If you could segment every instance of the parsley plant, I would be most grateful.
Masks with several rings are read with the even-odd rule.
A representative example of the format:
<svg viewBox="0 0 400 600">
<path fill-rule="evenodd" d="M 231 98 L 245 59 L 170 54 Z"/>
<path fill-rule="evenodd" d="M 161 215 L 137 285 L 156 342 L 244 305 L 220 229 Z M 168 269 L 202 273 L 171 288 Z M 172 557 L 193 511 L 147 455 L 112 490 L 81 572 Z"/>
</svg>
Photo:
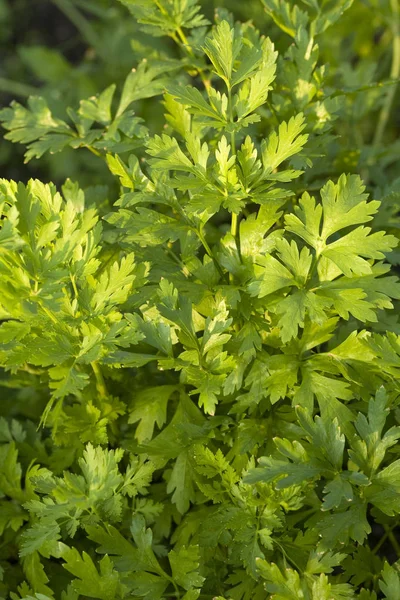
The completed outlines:
<svg viewBox="0 0 400 600">
<path fill-rule="evenodd" d="M 0 412 L 0 597 L 12 600 L 140 600 L 369 600 L 400 599 L 400 326 L 398 320 L 399 283 L 397 278 L 400 184 L 394 173 L 399 144 L 389 133 L 400 70 L 400 14 L 397 0 L 374 0 L 370 9 L 348 0 L 265 0 L 251 10 L 265 22 L 237 21 L 226 9 L 218 9 L 212 22 L 205 15 L 210 5 L 193 0 L 122 0 L 118 9 L 142 34 L 141 59 L 124 78 L 59 114 L 44 93 L 0 110 L 6 140 L 26 145 L 26 161 L 73 151 L 84 178 L 86 157 L 97 164 L 90 187 L 68 179 L 60 186 L 32 179 L 26 183 L 0 179 Z M 391 72 L 384 74 L 334 58 L 348 15 L 367 17 L 375 6 L 382 11 L 390 40 Z M 105 49 L 97 38 L 91 42 L 107 63 Z M 378 108 L 372 127 L 366 118 Z"/>
</svg>

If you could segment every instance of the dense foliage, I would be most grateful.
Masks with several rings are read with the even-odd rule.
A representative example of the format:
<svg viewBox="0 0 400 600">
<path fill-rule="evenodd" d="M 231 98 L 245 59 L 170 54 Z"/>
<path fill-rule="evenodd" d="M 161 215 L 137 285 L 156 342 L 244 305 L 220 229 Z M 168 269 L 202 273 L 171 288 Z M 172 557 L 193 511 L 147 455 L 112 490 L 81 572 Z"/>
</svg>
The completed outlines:
<svg viewBox="0 0 400 600">
<path fill-rule="evenodd" d="M 398 0 L 324 0 L 231 2 L 228 10 L 195 0 L 122 0 L 118 2 L 57 0 L 89 46 L 83 62 L 72 66 L 59 50 L 36 46 L 21 51 L 17 72 L 23 73 L 28 63 L 45 85 L 26 101 L 14 101 L 0 112 L 5 135 L 4 176 L 16 143 L 26 146 L 25 161 L 56 182 L 0 180 L 0 598 L 15 600 L 141 599 L 154 600 L 367 600 L 400 599 L 400 347 L 398 253 L 400 190 L 396 84 L 400 74 L 400 12 Z M 0 18 L 10 18 L 5 2 L 0 0 Z M 11 93 L 11 71 L 0 82 Z"/>
</svg>

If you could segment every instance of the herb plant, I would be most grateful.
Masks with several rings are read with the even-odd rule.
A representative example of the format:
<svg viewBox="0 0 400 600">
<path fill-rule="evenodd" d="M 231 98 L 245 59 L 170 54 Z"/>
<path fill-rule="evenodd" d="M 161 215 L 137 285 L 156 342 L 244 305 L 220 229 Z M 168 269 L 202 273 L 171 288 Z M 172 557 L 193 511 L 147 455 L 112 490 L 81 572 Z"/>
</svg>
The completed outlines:
<svg viewBox="0 0 400 600">
<path fill-rule="evenodd" d="M 396 100 L 396 64 L 400 41 L 400 18 L 397 1 L 376 3 L 389 23 L 393 54 L 392 70 L 375 81 L 354 77 L 353 85 L 346 85 L 344 63 L 325 65 L 320 56 L 331 56 L 346 11 L 358 13 L 350 0 L 262 1 L 278 46 L 250 21 L 238 22 L 223 8 L 210 23 L 197 0 L 122 0 L 137 28 L 161 49 L 141 60 L 120 85 L 113 84 L 59 116 L 44 97 L 32 96 L 26 106 L 16 101 L 0 112 L 6 139 L 27 145 L 26 161 L 74 149 L 84 177 L 88 150 L 99 174 L 89 187 L 69 179 L 57 189 L 53 183 L 0 180 L 0 382 L 2 394 L 0 429 L 0 595 L 11 600 L 145 599 L 150 600 L 371 600 L 400 598 L 400 385 L 399 283 L 397 277 L 400 185 L 393 166 L 399 143 L 387 133 Z M 358 109 L 359 153 L 343 129 Z M 360 126 L 376 101 L 375 129 Z"/>
</svg>

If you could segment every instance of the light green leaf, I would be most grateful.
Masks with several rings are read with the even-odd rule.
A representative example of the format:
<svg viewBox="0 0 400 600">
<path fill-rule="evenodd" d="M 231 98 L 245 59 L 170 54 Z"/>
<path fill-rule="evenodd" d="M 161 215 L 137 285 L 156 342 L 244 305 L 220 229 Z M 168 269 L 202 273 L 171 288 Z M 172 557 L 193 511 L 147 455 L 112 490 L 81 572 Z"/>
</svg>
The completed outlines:
<svg viewBox="0 0 400 600">
<path fill-rule="evenodd" d="M 65 548 L 62 553 L 62 557 L 65 561 L 64 568 L 77 578 L 73 580 L 72 585 L 75 591 L 79 594 L 93 598 L 97 598 L 101 600 L 115 600 L 119 597 L 123 590 L 118 573 L 114 569 L 110 559 L 107 555 L 99 561 L 99 571 L 96 567 L 94 563 L 87 553 L 83 552 L 81 556 L 75 548 Z"/>
<path fill-rule="evenodd" d="M 145 388 L 135 395 L 133 402 L 133 408 L 130 413 L 129 423 L 134 423 L 139 422 L 135 432 L 135 436 L 139 443 L 152 439 L 155 423 L 160 430 L 166 421 L 167 405 L 169 400 L 173 393 L 179 389 L 177 386 L 169 385 L 155 387 Z"/>
<path fill-rule="evenodd" d="M 301 134 L 305 127 L 305 116 L 301 113 L 291 118 L 289 121 L 280 123 L 278 133 L 272 132 L 267 141 L 262 142 L 261 150 L 262 160 L 264 169 L 263 173 L 263 177 L 268 178 L 272 178 L 275 171 L 280 164 L 292 156 L 300 152 L 308 139 L 308 134 Z"/>
</svg>

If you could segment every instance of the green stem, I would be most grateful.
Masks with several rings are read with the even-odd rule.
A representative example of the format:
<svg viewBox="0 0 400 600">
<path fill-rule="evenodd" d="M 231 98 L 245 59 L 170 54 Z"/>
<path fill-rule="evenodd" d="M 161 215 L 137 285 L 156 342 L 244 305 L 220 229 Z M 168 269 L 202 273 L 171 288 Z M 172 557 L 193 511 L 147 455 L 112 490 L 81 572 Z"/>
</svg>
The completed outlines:
<svg viewBox="0 0 400 600">
<path fill-rule="evenodd" d="M 302 572 L 300 568 L 296 563 L 287 553 L 284 549 L 282 545 L 276 540 L 274 540 L 274 542 L 280 549 L 284 558 L 284 560 L 286 560 L 292 564 L 298 571 L 300 573 Z"/>
<path fill-rule="evenodd" d="M 160 11 L 164 16 L 168 15 L 168 12 L 166 10 L 159 1 L 160 0 L 155 0 L 155 3 L 158 8 Z"/>
<path fill-rule="evenodd" d="M 187 38 L 181 27 L 178 27 L 176 31 L 178 37 L 174 34 L 171 35 L 172 39 L 179 45 L 181 41 L 183 46 L 186 50 L 189 56 L 193 58 L 194 54 L 192 47 L 191 47 Z M 205 87 L 207 94 L 209 94 L 209 90 L 211 85 L 209 79 L 205 75 L 203 69 L 196 67 L 197 72 L 200 76 Z"/>
<path fill-rule="evenodd" d="M 181 27 L 178 27 L 177 32 L 177 33 L 183 44 L 186 48 L 189 55 L 192 56 L 193 56 L 193 51 L 190 45 L 186 36 Z"/>
<path fill-rule="evenodd" d="M 232 236 L 236 238 L 237 237 L 238 227 L 238 216 L 236 213 L 232 213 L 231 222 L 231 232 Z"/>
<path fill-rule="evenodd" d="M 90 363 L 92 367 L 96 380 L 96 385 L 99 395 L 101 399 L 104 399 L 108 397 L 108 394 L 106 386 L 103 375 L 99 366 L 97 362 L 95 361 L 94 361 Z"/>
<path fill-rule="evenodd" d="M 181 596 L 180 591 L 179 593 L 179 589 L 174 581 L 172 579 L 172 583 L 175 590 L 175 595 L 177 599 L 178 600 L 180 600 Z"/>
<path fill-rule="evenodd" d="M 58 324 L 58 320 L 41 302 L 40 305 L 43 311 L 50 319 L 53 323 Z"/>
<path fill-rule="evenodd" d="M 233 112 L 232 95 L 231 87 L 227 83 L 228 93 L 228 98 L 229 118 L 232 126 L 234 122 Z M 237 232 L 238 216 L 234 213 L 232 213 L 231 228 L 231 233 L 236 239 Z M 235 133 L 233 130 L 230 135 L 231 141 L 231 149 L 232 155 L 236 155 L 236 144 Z"/>
<path fill-rule="evenodd" d="M 43 369 L 34 369 L 27 364 L 25 364 L 22 368 L 22 370 L 28 373 L 36 376 L 41 374 L 45 372 L 45 370 Z"/>
<path fill-rule="evenodd" d="M 103 158 L 103 155 L 97 150 L 91 146 L 87 145 L 83 147 L 87 148 L 91 153 L 92 153 L 96 156 L 102 158 Z"/>
<path fill-rule="evenodd" d="M 221 277 L 224 277 L 224 273 L 222 269 L 217 260 L 213 254 L 210 247 L 207 242 L 204 236 L 204 234 L 202 228 L 198 229 L 194 229 L 199 238 L 209 257 L 213 260 L 216 267 Z"/>
<path fill-rule="evenodd" d="M 307 279 L 307 283 L 312 283 L 313 277 L 318 266 L 320 255 L 320 253 L 316 251 L 314 257 L 313 255 L 311 266 L 308 275 Z"/>
<path fill-rule="evenodd" d="M 38 89 L 33 86 L 22 83 L 4 78 L 0 77 L 0 91 L 15 96 L 27 97 L 38 94 Z"/>
<path fill-rule="evenodd" d="M 61 10 L 75 26 L 88 43 L 90 45 L 95 48 L 99 55 L 102 55 L 103 53 L 97 34 L 90 23 L 75 6 L 70 0 L 52 0 L 54 4 Z"/>
<path fill-rule="evenodd" d="M 78 296 L 78 290 L 76 285 L 75 276 L 71 274 L 70 277 L 70 278 L 74 292 L 75 298 L 79 297 Z"/>
<path fill-rule="evenodd" d="M 232 93 L 230 85 L 227 84 L 228 96 L 228 101 L 229 119 L 232 126 L 234 123 L 233 108 Z M 236 155 L 236 146 L 235 133 L 233 130 L 231 133 L 231 150 L 233 155 Z"/>
<path fill-rule="evenodd" d="M 190 278 L 190 272 L 187 268 L 183 261 L 179 258 L 173 250 L 167 246 L 167 252 L 175 262 L 176 264 L 180 266 L 182 272 L 186 278 Z"/>
<path fill-rule="evenodd" d="M 390 75 L 391 79 L 399 79 L 400 73 L 400 11 L 399 0 L 390 0 L 390 2 L 392 13 L 392 31 L 393 35 L 392 52 L 392 63 Z M 381 110 L 373 142 L 373 146 L 377 147 L 381 144 L 383 136 L 390 114 L 393 101 L 397 88 L 397 84 L 393 84 L 388 91 Z"/>
<path fill-rule="evenodd" d="M 400 544 L 393 532 L 391 527 L 387 525 L 383 525 L 384 528 L 388 538 L 389 539 L 391 543 L 393 548 L 397 554 L 397 557 L 400 558 Z"/>
<path fill-rule="evenodd" d="M 234 123 L 233 111 L 232 94 L 231 87 L 227 83 L 228 93 L 228 101 L 229 117 L 231 125 L 235 124 Z M 232 234 L 236 239 L 237 233 L 238 215 L 232 212 L 231 231 Z M 236 155 L 236 144 L 235 133 L 233 130 L 230 135 L 231 139 L 231 149 L 232 155 Z"/>
<path fill-rule="evenodd" d="M 232 213 L 231 222 L 231 234 L 235 239 L 238 251 L 240 256 L 240 244 L 238 224 L 239 217 L 236 213 Z M 232 93 L 231 87 L 227 82 L 228 97 L 228 101 L 229 117 L 231 125 L 233 126 L 234 122 L 233 108 Z M 236 144 L 235 133 L 233 130 L 230 135 L 231 139 L 231 149 L 232 155 L 236 155 Z M 231 282 L 233 281 L 233 277 L 231 273 L 229 277 Z"/>
<path fill-rule="evenodd" d="M 385 533 L 381 538 L 379 541 L 371 551 L 373 555 L 377 555 L 376 554 L 384 543 L 388 537 L 388 533 L 386 531 Z"/>
</svg>

